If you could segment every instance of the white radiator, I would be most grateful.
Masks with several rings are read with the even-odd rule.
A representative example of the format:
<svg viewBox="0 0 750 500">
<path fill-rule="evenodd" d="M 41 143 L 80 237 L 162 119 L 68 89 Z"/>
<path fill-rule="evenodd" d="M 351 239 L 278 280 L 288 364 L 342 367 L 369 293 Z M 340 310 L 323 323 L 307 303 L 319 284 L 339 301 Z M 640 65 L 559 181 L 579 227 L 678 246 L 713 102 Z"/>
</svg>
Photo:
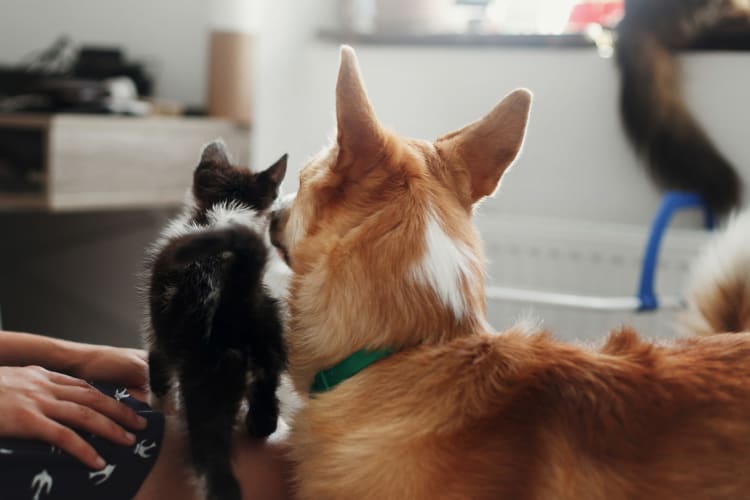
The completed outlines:
<svg viewBox="0 0 750 500">
<path fill-rule="evenodd" d="M 544 292 L 553 292 L 600 297 L 635 297 L 641 270 L 641 263 L 649 230 L 648 223 L 642 226 L 590 223 L 566 220 L 494 215 L 478 217 L 477 221 L 483 238 L 488 259 L 488 285 Z M 555 306 L 537 303 L 496 300 L 488 300 L 488 320 L 498 330 L 505 329 L 518 319 L 530 315 L 543 321 L 543 325 L 561 339 L 601 339 L 613 328 L 626 324 L 634 326 L 646 337 L 666 337 L 674 335 L 673 321 L 676 311 L 663 309 L 651 313 L 609 312 L 569 306 Z M 709 234 L 704 230 L 670 228 L 663 241 L 657 271 L 656 290 L 660 297 L 682 297 L 691 264 Z"/>
</svg>

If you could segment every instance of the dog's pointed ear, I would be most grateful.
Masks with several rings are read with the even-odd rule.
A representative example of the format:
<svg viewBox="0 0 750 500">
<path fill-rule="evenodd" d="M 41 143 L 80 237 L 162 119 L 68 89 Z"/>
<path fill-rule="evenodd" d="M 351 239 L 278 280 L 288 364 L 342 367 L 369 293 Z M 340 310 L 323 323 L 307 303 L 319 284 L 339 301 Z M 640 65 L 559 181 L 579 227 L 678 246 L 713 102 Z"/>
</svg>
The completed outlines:
<svg viewBox="0 0 750 500">
<path fill-rule="evenodd" d="M 468 172 L 469 184 L 466 195 L 472 205 L 481 199 L 494 193 L 503 174 L 514 161 L 521 149 L 525 135 L 532 99 L 531 93 L 523 88 L 509 94 L 485 116 L 479 120 L 459 130 L 442 137 L 435 142 L 448 163 L 464 169 Z"/>
<path fill-rule="evenodd" d="M 369 163 L 378 153 L 382 146 L 383 134 L 365 90 L 356 56 L 353 49 L 344 45 L 341 49 L 341 57 L 336 92 L 337 140 L 339 148 L 339 158 L 337 164 L 341 166 L 348 166 L 356 163 L 365 162 Z"/>
</svg>

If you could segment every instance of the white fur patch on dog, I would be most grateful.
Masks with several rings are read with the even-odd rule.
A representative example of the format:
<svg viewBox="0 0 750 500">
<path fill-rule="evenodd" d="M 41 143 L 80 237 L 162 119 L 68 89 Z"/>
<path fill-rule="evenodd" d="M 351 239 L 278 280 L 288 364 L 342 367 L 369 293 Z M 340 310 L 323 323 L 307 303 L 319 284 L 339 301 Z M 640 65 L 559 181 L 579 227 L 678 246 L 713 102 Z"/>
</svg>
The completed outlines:
<svg viewBox="0 0 750 500">
<path fill-rule="evenodd" d="M 467 312 L 469 305 L 463 293 L 463 283 L 472 277 L 472 265 L 475 259 L 472 253 L 464 244 L 449 237 L 443 229 L 437 215 L 430 208 L 427 212 L 427 221 L 425 229 L 425 255 L 410 271 L 412 278 L 417 282 L 431 287 L 443 303 L 450 308 L 456 319 L 462 319 Z"/>
<path fill-rule="evenodd" d="M 735 316 L 743 313 L 739 310 L 735 310 L 736 306 L 732 306 L 731 299 L 750 296 L 750 208 L 731 218 L 723 231 L 714 236 L 705 247 L 693 267 L 688 287 L 688 308 L 681 318 L 683 334 L 705 334 L 716 333 L 706 317 L 706 307 L 719 308 L 711 311 L 714 317 Z"/>
<path fill-rule="evenodd" d="M 711 239 L 704 249 L 695 266 L 692 277 L 692 289 L 703 289 L 712 284 L 717 278 L 730 278 L 734 276 L 747 276 L 750 271 L 750 208 L 742 213 L 731 218 L 724 230 Z"/>
</svg>

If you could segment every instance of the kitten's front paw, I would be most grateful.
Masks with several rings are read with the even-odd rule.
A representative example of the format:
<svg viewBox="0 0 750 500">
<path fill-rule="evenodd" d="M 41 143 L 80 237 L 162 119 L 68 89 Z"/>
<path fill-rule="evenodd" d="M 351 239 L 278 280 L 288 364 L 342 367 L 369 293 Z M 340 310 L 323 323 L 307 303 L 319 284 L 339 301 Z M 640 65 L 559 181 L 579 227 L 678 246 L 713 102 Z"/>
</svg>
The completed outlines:
<svg viewBox="0 0 750 500">
<path fill-rule="evenodd" d="M 278 412 L 268 412 L 254 411 L 251 407 L 246 416 L 246 425 L 248 433 L 253 437 L 258 438 L 263 438 L 272 434 L 277 429 L 278 416 Z"/>
</svg>

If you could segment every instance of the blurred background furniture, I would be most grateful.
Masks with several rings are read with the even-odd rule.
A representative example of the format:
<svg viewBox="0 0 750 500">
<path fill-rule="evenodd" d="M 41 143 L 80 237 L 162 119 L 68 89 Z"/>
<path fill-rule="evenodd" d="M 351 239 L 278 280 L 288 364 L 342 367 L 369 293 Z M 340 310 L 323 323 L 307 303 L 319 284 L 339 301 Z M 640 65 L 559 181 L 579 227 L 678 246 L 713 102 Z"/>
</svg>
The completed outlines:
<svg viewBox="0 0 750 500">
<path fill-rule="evenodd" d="M 144 251 L 185 198 L 202 145 L 221 136 L 239 163 L 246 164 L 249 153 L 249 129 L 224 119 L 188 117 L 134 117 L 70 114 L 40 115 L 0 115 L 0 167 L 6 174 L 0 176 L 0 298 L 4 328 L 44 333 L 63 338 L 121 345 L 138 345 L 142 308 L 136 291 L 137 277 Z"/>
<path fill-rule="evenodd" d="M 66 114 L 0 114 L 0 210 L 42 209 L 51 212 L 79 210 L 123 209 L 174 206 L 182 201 L 202 145 L 215 138 L 224 138 L 231 150 L 238 153 L 237 161 L 247 164 L 249 149 L 249 130 L 227 120 L 190 117 L 156 117 L 142 118 L 100 115 Z"/>
</svg>

